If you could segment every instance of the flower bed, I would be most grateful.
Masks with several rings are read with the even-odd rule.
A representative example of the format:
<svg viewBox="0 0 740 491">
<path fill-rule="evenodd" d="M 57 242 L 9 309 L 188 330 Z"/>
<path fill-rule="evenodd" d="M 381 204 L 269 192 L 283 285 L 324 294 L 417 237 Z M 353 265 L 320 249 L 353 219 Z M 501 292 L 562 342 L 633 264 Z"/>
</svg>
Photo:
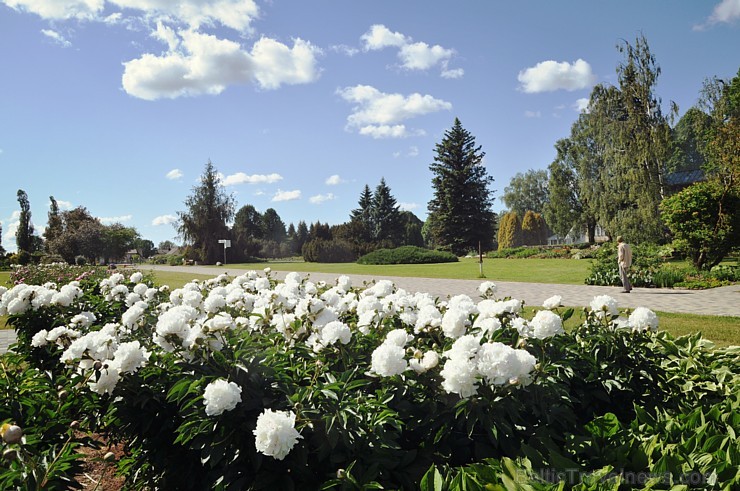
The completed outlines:
<svg viewBox="0 0 740 491">
<path fill-rule="evenodd" d="M 613 297 L 598 297 L 582 312 L 584 323 L 572 333 L 564 333 L 561 322 L 576 312 L 561 308 L 558 296 L 547 300 L 530 321 L 521 317 L 522 301 L 499 297 L 492 282 L 481 283 L 479 301 L 463 295 L 444 300 L 400 290 L 387 280 L 354 287 L 346 276 L 332 284 L 315 283 L 293 272 L 280 284 L 266 271 L 264 275 L 252 271 L 234 278 L 224 275 L 175 290 L 152 287 L 139 272 L 127 277 L 118 272 L 95 284 L 19 285 L 1 293 L 0 315 L 7 314 L 20 339 L 16 351 L 73 396 L 66 400 L 86 429 L 105 431 L 112 441 L 126 441 L 129 452 L 117 464 L 131 489 L 313 489 L 379 487 L 394 489 L 477 489 L 473 484 L 504 485 L 515 468 L 532 483 L 539 479 L 531 469 L 576 470 L 584 475 L 609 468 L 626 469 L 627 463 L 593 447 L 606 437 L 597 431 L 605 417 L 614 428 L 610 449 L 618 448 L 638 430 L 629 426 L 634 419 L 669 417 L 723 402 L 737 392 L 738 350 L 710 351 L 698 337 L 675 341 L 657 331 L 658 318 L 645 308 L 620 319 Z M 24 472 L 26 460 L 7 459 L 0 472 L 11 477 Z M 677 457 L 663 468 L 678 479 L 689 464 Z M 658 469 L 650 459 L 636 460 L 628 467 L 647 472 Z M 22 427 L 36 424 L 15 412 L 2 420 Z M 720 451 L 694 465 L 698 472 L 722 459 Z M 726 470 L 714 477 L 715 482 L 736 483 L 739 478 Z M 725 463 L 728 470 L 737 456 L 729 453 Z M 678 397 L 690 382 L 689 394 Z M 26 442 L 7 447 L 23 449 Z"/>
</svg>

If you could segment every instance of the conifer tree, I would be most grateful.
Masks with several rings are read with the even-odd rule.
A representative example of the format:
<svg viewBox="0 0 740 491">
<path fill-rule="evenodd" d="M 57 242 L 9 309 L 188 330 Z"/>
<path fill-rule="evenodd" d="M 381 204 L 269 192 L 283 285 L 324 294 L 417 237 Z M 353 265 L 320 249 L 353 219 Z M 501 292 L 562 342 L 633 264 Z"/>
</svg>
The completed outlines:
<svg viewBox="0 0 740 491">
<path fill-rule="evenodd" d="M 399 244 L 403 231 L 403 226 L 402 217 L 396 201 L 392 194 L 383 177 L 380 182 L 373 193 L 372 200 L 371 214 L 373 227 L 372 232 L 372 237 L 376 242 L 387 241 L 394 245 Z"/>
<path fill-rule="evenodd" d="M 34 246 L 35 242 L 33 237 L 34 229 L 31 220 L 31 216 L 30 205 L 27 194 L 24 190 L 20 189 L 17 192 L 17 197 L 20 208 L 19 224 L 16 233 L 16 241 L 18 252 L 23 252 L 30 253 L 34 252 Z"/>
<path fill-rule="evenodd" d="M 470 250 L 478 250 L 479 242 L 485 251 L 492 247 L 495 222 L 496 218 L 491 209 L 493 199 L 489 187 L 493 181 L 483 164 L 484 153 L 481 146 L 476 146 L 474 136 L 462 127 L 460 120 L 456 118 L 451 129 L 447 130 L 443 140 L 435 146 L 436 155 L 430 169 L 434 175 L 432 182 L 434 193 L 433 199 L 428 203 L 428 212 L 429 231 L 433 243 L 456 254 L 463 254 Z"/>
<path fill-rule="evenodd" d="M 47 226 L 44 232 L 45 244 L 48 253 L 50 245 L 63 231 L 63 226 L 61 216 L 60 216 L 58 204 L 54 197 L 55 196 L 50 196 L 50 209 L 48 213 L 48 217 Z"/>
<path fill-rule="evenodd" d="M 501 250 L 514 247 L 521 245 L 521 223 L 517 213 L 512 211 L 505 214 L 501 219 L 498 234 L 498 249 Z"/>
<path fill-rule="evenodd" d="M 182 212 L 178 212 L 178 221 L 175 226 L 180 237 L 200 255 L 200 259 L 207 263 L 214 263 L 223 257 L 223 246 L 217 241 L 228 236 L 229 230 L 226 224 L 234 217 L 235 202 L 233 197 L 225 193 L 221 179 L 213 165 L 209 159 L 198 186 L 193 187 L 191 195 L 186 198 L 185 203 L 187 210 Z"/>
</svg>

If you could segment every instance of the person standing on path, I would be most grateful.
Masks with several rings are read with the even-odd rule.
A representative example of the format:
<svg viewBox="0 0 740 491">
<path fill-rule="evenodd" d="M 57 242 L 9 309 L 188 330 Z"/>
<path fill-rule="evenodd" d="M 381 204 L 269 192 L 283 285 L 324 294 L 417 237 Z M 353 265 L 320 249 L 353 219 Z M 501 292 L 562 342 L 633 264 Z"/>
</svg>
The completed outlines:
<svg viewBox="0 0 740 491">
<path fill-rule="evenodd" d="M 618 245 L 618 265 L 620 278 L 623 286 L 622 293 L 630 293 L 632 287 L 628 277 L 628 273 L 632 263 L 632 251 L 630 246 L 624 241 L 621 235 L 616 238 Z"/>
</svg>

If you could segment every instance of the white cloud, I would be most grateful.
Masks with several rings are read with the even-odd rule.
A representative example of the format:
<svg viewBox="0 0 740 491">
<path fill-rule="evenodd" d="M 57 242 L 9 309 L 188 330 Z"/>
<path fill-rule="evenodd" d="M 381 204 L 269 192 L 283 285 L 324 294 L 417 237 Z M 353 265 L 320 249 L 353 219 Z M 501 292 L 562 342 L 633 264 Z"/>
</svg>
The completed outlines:
<svg viewBox="0 0 740 491">
<path fill-rule="evenodd" d="M 284 178 L 280 174 L 274 173 L 267 175 L 256 174 L 252 175 L 248 175 L 242 172 L 239 172 L 222 178 L 224 186 L 229 186 L 246 183 L 251 184 L 269 184 L 277 182 Z"/>
<path fill-rule="evenodd" d="M 359 49 L 346 45 L 333 45 L 329 47 L 329 50 L 335 52 L 349 56 L 347 57 L 352 57 L 359 53 Z"/>
<path fill-rule="evenodd" d="M 337 174 L 333 175 L 332 175 L 325 180 L 325 184 L 331 186 L 340 184 L 345 182 L 347 182 L 338 175 Z"/>
<path fill-rule="evenodd" d="M 418 147 L 414 146 L 411 146 L 409 149 L 408 154 L 406 154 L 410 157 L 415 157 L 419 155 L 419 151 Z"/>
<path fill-rule="evenodd" d="M 124 63 L 122 82 L 124 90 L 131 95 L 146 100 L 208 94 L 214 95 L 223 92 L 227 86 L 254 83 L 265 89 L 276 89 L 285 84 L 297 84 L 313 82 L 319 75 L 316 57 L 321 51 L 309 43 L 300 39 L 295 40 L 292 48 L 274 40 L 264 37 L 255 43 L 251 52 L 246 51 L 236 42 L 189 30 L 178 31 L 179 40 L 172 37 L 173 31 L 163 28 L 154 35 L 165 41 L 171 49 L 163 55 L 146 54 Z"/>
<path fill-rule="evenodd" d="M 62 200 L 57 200 L 57 206 L 58 206 L 60 210 L 71 210 L 73 206 L 71 202 Z"/>
<path fill-rule="evenodd" d="M 440 99 L 436 99 L 430 95 L 423 95 L 416 93 L 406 96 L 399 94 L 386 94 L 371 86 L 363 85 L 338 89 L 337 93 L 345 100 L 355 104 L 353 112 L 347 119 L 347 128 L 356 130 L 363 135 L 368 135 L 374 138 L 398 138 L 413 135 L 425 134 L 420 130 L 409 130 L 400 122 L 416 117 L 439 111 L 452 109 L 452 104 Z"/>
<path fill-rule="evenodd" d="M 336 197 L 333 193 L 326 193 L 328 194 L 321 195 L 321 194 L 313 196 L 309 198 L 309 202 L 313 204 L 321 204 L 327 201 L 333 200 L 337 198 Z"/>
<path fill-rule="evenodd" d="M 535 93 L 559 90 L 566 90 L 571 91 L 590 87 L 596 79 L 592 72 L 591 67 L 586 61 L 579 59 L 572 63 L 558 62 L 550 60 L 541 62 L 534 66 L 521 71 L 518 76 L 521 90 L 527 93 Z"/>
<path fill-rule="evenodd" d="M 701 30 L 710 27 L 719 23 L 732 23 L 740 19 L 740 0 L 723 0 L 715 6 L 712 13 L 705 23 L 694 26 L 694 30 Z"/>
<path fill-rule="evenodd" d="M 105 4 L 105 0 L 2 0 L 4 4 L 18 11 L 26 12 L 35 14 L 44 19 L 51 20 L 62 20 L 69 19 L 92 20 L 103 10 Z"/>
<path fill-rule="evenodd" d="M 361 40 L 363 41 L 365 51 L 382 49 L 388 47 L 403 47 L 407 42 L 407 37 L 398 32 L 393 32 L 383 25 L 374 25 L 370 27 L 369 31 L 361 36 Z"/>
<path fill-rule="evenodd" d="M 441 76 L 445 78 L 459 78 L 463 76 L 465 70 L 459 69 L 448 69 L 449 60 L 454 56 L 455 51 L 438 45 L 431 46 L 424 42 L 412 42 L 412 38 L 399 32 L 394 32 L 383 25 L 373 25 L 366 33 L 361 36 L 364 51 L 378 50 L 390 47 L 399 48 L 397 55 L 400 61 L 400 67 L 409 70 L 426 70 L 439 65 L 441 69 Z"/>
<path fill-rule="evenodd" d="M 577 101 L 573 104 L 573 108 L 579 113 L 587 110 L 589 105 L 589 98 L 580 98 L 576 100 Z"/>
<path fill-rule="evenodd" d="M 539 111 L 533 111 L 527 110 L 524 112 L 524 116 L 527 118 L 540 118 L 541 116 L 541 112 Z"/>
<path fill-rule="evenodd" d="M 151 224 L 154 226 L 167 225 L 171 224 L 177 221 L 177 216 L 173 215 L 166 214 L 164 215 L 158 216 L 153 219 Z"/>
<path fill-rule="evenodd" d="M 183 175 L 182 171 L 180 169 L 176 168 L 170 171 L 166 174 L 166 178 L 170 180 L 175 180 L 179 179 L 184 176 Z"/>
<path fill-rule="evenodd" d="M 401 202 L 400 204 L 399 202 L 399 209 L 402 211 L 411 211 L 415 209 L 419 208 L 419 204 L 415 203 L 405 203 Z"/>
<path fill-rule="evenodd" d="M 2 243 L 7 251 L 16 251 L 16 246 L 15 237 L 19 224 L 19 213 L 14 212 L 10 220 L 2 222 L 2 228 L 3 232 L 2 239 Z"/>
<path fill-rule="evenodd" d="M 42 29 L 41 32 L 44 35 L 49 38 L 57 44 L 65 48 L 70 47 L 72 44 L 59 33 L 55 31 L 48 29 Z"/>
<path fill-rule="evenodd" d="M 98 217 L 101 223 L 106 224 L 121 223 L 130 221 L 134 217 L 131 215 L 122 215 L 124 216 L 104 217 Z"/>
<path fill-rule="evenodd" d="M 271 202 L 277 202 L 297 200 L 301 198 L 301 190 L 286 191 L 278 190 L 276 194 L 272 197 Z"/>
</svg>

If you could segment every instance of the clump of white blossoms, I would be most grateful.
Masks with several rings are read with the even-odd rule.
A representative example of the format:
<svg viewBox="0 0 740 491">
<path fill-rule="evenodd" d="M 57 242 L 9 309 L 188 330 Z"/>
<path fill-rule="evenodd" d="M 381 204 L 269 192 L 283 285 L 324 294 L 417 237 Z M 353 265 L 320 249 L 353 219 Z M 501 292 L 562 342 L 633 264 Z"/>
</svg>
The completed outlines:
<svg viewBox="0 0 740 491">
<path fill-rule="evenodd" d="M 203 396 L 206 407 L 205 411 L 208 416 L 216 416 L 222 414 L 223 412 L 233 410 L 241 400 L 241 395 L 242 389 L 235 382 L 228 382 L 223 379 L 217 379 L 206 386 Z"/>
<path fill-rule="evenodd" d="M 373 351 L 371 358 L 371 370 L 380 376 L 387 377 L 401 374 L 408 368 L 408 364 L 404 357 L 405 353 L 404 348 L 392 343 L 385 342 Z"/>
<path fill-rule="evenodd" d="M 560 334 L 564 333 L 561 317 L 549 310 L 540 310 L 529 323 L 532 329 L 531 333 L 532 337 L 539 339 L 545 339 Z"/>
<path fill-rule="evenodd" d="M 595 296 L 590 303 L 590 307 L 596 314 L 598 318 L 603 318 L 607 315 L 618 315 L 617 300 L 610 296 L 607 295 Z"/>
<path fill-rule="evenodd" d="M 265 455 L 270 456 L 278 460 L 283 460 L 289 453 L 302 436 L 295 428 L 295 422 L 296 416 L 292 412 L 286 411 L 274 411 L 270 409 L 266 409 L 258 418 L 256 428 L 253 432 L 255 436 L 255 444 L 257 451 Z"/>
<path fill-rule="evenodd" d="M 550 310 L 560 307 L 562 304 L 562 296 L 558 295 L 553 295 L 545 300 L 543 303 L 543 308 Z"/>
<path fill-rule="evenodd" d="M 490 281 L 485 281 L 487 282 L 482 282 L 479 286 L 478 290 L 481 295 L 482 296 L 487 299 L 490 298 L 495 298 L 495 294 L 497 291 L 497 287 L 495 283 Z"/>
<path fill-rule="evenodd" d="M 632 329 L 642 331 L 650 331 L 654 332 L 657 331 L 658 325 L 658 316 L 651 310 L 644 307 L 637 307 L 629 317 L 629 325 Z"/>
</svg>

